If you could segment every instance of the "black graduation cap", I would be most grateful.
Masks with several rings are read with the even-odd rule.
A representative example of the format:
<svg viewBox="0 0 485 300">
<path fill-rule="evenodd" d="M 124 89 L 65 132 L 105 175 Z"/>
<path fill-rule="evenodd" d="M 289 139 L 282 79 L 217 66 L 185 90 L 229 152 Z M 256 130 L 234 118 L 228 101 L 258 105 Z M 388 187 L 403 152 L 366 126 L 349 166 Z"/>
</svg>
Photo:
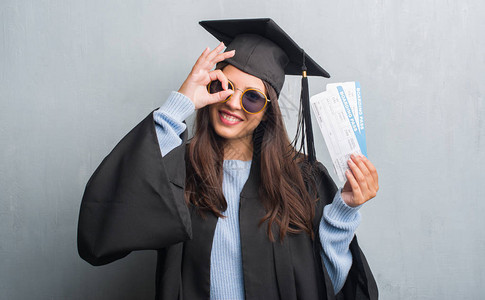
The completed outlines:
<svg viewBox="0 0 485 300">
<path fill-rule="evenodd" d="M 258 19 L 235 19 L 202 21 L 198 23 L 220 41 L 227 45 L 226 51 L 236 49 L 235 55 L 225 61 L 243 71 L 266 81 L 280 94 L 286 75 L 302 75 L 302 86 L 299 125 L 296 140 L 301 132 L 301 141 L 300 150 L 306 141 L 309 162 L 315 162 L 315 154 L 311 121 L 307 75 L 312 76 L 321 76 L 329 78 L 329 74 L 310 57 L 305 52 L 300 46 L 270 18 L 260 18 Z"/>
</svg>

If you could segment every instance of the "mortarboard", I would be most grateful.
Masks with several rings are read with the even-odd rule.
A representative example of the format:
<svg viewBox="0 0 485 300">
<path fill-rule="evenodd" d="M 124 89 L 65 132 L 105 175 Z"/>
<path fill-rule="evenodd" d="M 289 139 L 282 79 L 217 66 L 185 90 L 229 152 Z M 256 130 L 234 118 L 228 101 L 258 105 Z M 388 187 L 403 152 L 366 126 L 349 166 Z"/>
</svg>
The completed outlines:
<svg viewBox="0 0 485 300">
<path fill-rule="evenodd" d="M 266 81 L 273 87 L 279 97 L 286 75 L 302 75 L 302 85 L 299 124 L 295 141 L 301 136 L 301 143 L 300 148 L 304 150 L 303 145 L 306 141 L 306 150 L 310 164 L 315 161 L 315 153 L 309 101 L 308 82 L 307 76 L 321 76 L 329 78 L 331 76 L 309 56 L 305 52 L 300 46 L 270 18 L 262 18 L 258 19 L 237 19 L 202 21 L 198 23 L 220 41 L 227 45 L 226 51 L 236 49 L 235 55 L 224 61 L 247 73 Z"/>
</svg>

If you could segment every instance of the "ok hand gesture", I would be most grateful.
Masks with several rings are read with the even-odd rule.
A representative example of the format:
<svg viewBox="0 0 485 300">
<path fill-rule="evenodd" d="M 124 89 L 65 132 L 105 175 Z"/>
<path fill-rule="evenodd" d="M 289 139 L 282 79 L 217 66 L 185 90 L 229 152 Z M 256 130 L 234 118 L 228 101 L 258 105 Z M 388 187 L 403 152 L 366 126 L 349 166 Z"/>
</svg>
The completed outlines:
<svg viewBox="0 0 485 300">
<path fill-rule="evenodd" d="M 228 89 L 228 80 L 221 70 L 211 70 L 217 63 L 235 55 L 235 50 L 222 53 L 220 53 L 225 46 L 222 42 L 212 51 L 207 47 L 196 62 L 188 76 L 180 88 L 178 92 L 183 94 L 193 101 L 196 110 L 197 109 L 223 100 L 233 93 L 233 91 Z M 207 85 L 212 81 L 218 79 L 222 84 L 224 90 L 218 93 L 210 94 L 207 90 Z"/>
</svg>

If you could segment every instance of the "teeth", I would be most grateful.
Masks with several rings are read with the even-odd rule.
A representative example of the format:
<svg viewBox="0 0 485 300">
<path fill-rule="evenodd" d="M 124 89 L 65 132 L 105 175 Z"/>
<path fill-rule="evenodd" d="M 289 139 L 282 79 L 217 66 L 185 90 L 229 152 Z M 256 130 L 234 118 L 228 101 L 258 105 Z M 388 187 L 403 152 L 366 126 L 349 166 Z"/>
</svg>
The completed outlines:
<svg viewBox="0 0 485 300">
<path fill-rule="evenodd" d="M 227 120 L 231 122 L 234 122 L 239 121 L 241 120 L 237 118 L 226 114 L 225 113 L 221 113 L 222 117 Z"/>
</svg>

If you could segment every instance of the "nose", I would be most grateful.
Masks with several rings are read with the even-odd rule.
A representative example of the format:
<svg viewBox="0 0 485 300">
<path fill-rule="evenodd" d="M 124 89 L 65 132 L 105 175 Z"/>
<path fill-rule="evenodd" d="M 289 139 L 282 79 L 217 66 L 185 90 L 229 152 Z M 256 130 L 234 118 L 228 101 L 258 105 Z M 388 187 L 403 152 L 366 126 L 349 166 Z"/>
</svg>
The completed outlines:
<svg viewBox="0 0 485 300">
<path fill-rule="evenodd" d="M 240 90 L 236 89 L 228 101 L 225 102 L 228 107 L 230 107 L 231 110 L 240 110 L 242 109 L 240 101 L 241 95 L 242 97 L 242 93 Z"/>
</svg>

